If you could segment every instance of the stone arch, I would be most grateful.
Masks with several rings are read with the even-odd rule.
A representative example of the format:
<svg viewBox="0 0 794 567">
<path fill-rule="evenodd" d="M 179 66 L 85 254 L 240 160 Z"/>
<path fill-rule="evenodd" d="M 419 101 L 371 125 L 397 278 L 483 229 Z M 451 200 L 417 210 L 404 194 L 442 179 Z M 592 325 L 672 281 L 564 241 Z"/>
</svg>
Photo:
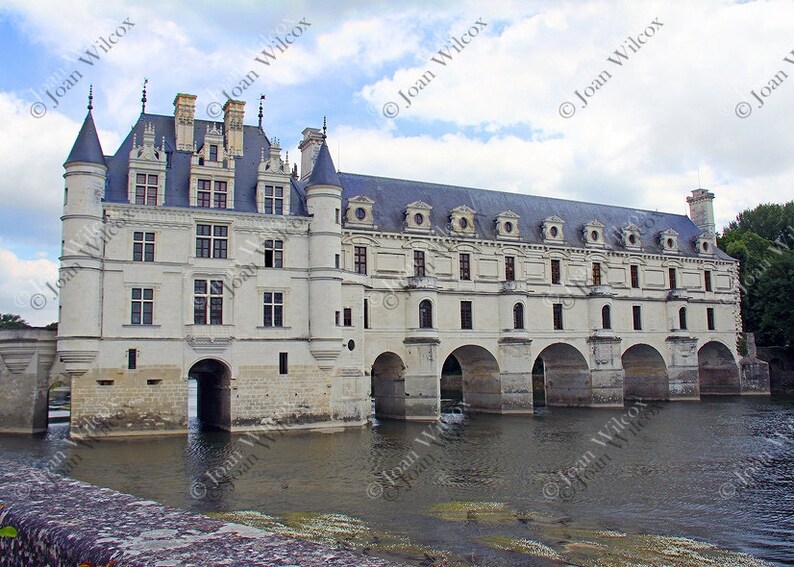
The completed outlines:
<svg viewBox="0 0 794 567">
<path fill-rule="evenodd" d="M 729 348 L 719 341 L 711 341 L 704 344 L 698 351 L 698 371 L 700 386 L 701 395 L 733 395 L 741 393 L 739 368 L 733 355 Z"/>
<path fill-rule="evenodd" d="M 191 367 L 188 373 L 188 380 L 195 380 L 197 385 L 196 414 L 199 426 L 203 429 L 217 429 L 231 431 L 231 372 L 228 364 L 213 358 L 198 360 Z"/>
<path fill-rule="evenodd" d="M 405 381 L 404 374 L 405 366 L 400 356 L 392 352 L 384 352 L 377 357 L 372 365 L 371 378 L 372 395 L 374 402 L 374 415 L 379 418 L 405 419 L 406 415 L 405 404 Z"/>
<path fill-rule="evenodd" d="M 669 400 L 669 377 L 664 359 L 657 349 L 646 344 L 636 344 L 626 350 L 622 356 L 622 363 L 624 370 L 624 400 Z"/>
<path fill-rule="evenodd" d="M 579 350 L 571 345 L 563 343 L 554 343 L 543 349 L 537 357 L 535 369 L 540 371 L 535 375 L 543 378 L 546 404 L 560 406 L 591 406 L 593 398 L 591 374 L 586 359 Z M 542 361 L 542 366 L 537 364 L 537 360 Z"/>
<path fill-rule="evenodd" d="M 463 401 L 468 411 L 477 412 L 490 412 L 497 413 L 501 412 L 502 404 L 500 370 L 496 358 L 486 348 L 476 345 L 466 345 L 457 348 L 446 357 L 445 362 L 451 357 L 457 360 L 461 371 L 461 385 Z"/>
</svg>

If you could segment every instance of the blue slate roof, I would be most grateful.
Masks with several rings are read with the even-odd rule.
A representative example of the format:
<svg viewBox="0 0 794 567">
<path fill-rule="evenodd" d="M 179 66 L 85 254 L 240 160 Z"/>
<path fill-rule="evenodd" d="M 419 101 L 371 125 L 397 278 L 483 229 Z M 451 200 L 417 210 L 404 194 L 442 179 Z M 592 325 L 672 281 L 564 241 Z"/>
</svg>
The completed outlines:
<svg viewBox="0 0 794 567">
<path fill-rule="evenodd" d="M 76 162 L 85 162 L 106 165 L 106 163 L 90 108 L 68 157 L 65 164 Z"/>
<path fill-rule="evenodd" d="M 320 148 L 306 187 L 310 187 L 316 185 L 328 185 L 342 187 L 337 175 L 336 170 L 326 143 L 324 140 Z"/>
<path fill-rule="evenodd" d="M 596 220 L 604 224 L 605 250 L 623 251 L 621 228 L 630 223 L 637 225 L 641 231 L 642 250 L 647 253 L 662 253 L 659 232 L 672 229 L 678 232 L 680 256 L 698 256 L 694 240 L 702 233 L 687 216 L 683 215 L 523 194 L 436 184 L 346 173 L 339 173 L 345 207 L 349 198 L 361 195 L 373 200 L 374 221 L 380 231 L 401 232 L 404 226 L 404 214 L 407 205 L 418 200 L 433 206 L 429 220 L 437 233 L 448 234 L 449 214 L 452 209 L 465 205 L 476 211 L 475 218 L 476 233 L 479 238 L 497 239 L 495 222 L 497 215 L 508 210 L 520 215 L 518 223 L 522 242 L 543 244 L 541 229 L 544 219 L 556 215 L 564 220 L 563 232 L 567 246 L 584 249 L 583 230 L 585 223 Z M 726 254 L 718 249 L 716 254 L 719 259 L 732 259 Z"/>
<path fill-rule="evenodd" d="M 165 136 L 165 149 L 168 156 L 168 166 L 166 170 L 165 198 L 164 206 L 190 207 L 189 186 L 192 151 L 176 151 L 174 116 L 142 114 L 114 155 L 107 158 L 109 168 L 105 200 L 109 202 L 128 203 L 128 183 L 129 155 L 132 148 L 133 134 L 137 137 L 138 144 L 142 142 L 145 125 L 151 123 L 155 130 L 155 144 L 159 149 Z M 270 142 L 264 132 L 257 126 L 245 126 L 243 134 L 243 155 L 235 159 L 235 174 L 234 209 L 243 212 L 257 212 L 256 196 L 257 172 L 263 149 L 265 156 L 269 156 Z M 223 123 L 196 119 L 194 125 L 194 138 L 197 149 L 203 146 L 207 128 L 215 125 L 223 131 Z M 291 208 L 290 215 L 305 215 L 306 211 L 302 192 L 292 183 Z"/>
<path fill-rule="evenodd" d="M 325 141 L 321 147 L 312 173 L 307 181 L 291 180 L 290 215 L 308 215 L 305 203 L 305 188 L 312 185 L 325 184 L 342 187 L 344 206 L 350 198 L 361 195 L 373 199 L 375 222 L 381 232 L 403 232 L 405 207 L 414 201 L 424 201 L 433 207 L 430 220 L 437 233 L 446 233 L 450 210 L 465 205 L 476 211 L 475 224 L 477 238 L 496 239 L 495 220 L 500 213 L 510 210 L 519 215 L 520 242 L 543 244 L 541 228 L 544 219 L 556 215 L 565 221 L 563 229 L 566 245 L 575 248 L 585 248 L 582 236 L 584 224 L 596 220 L 604 224 L 605 250 L 625 251 L 621 238 L 621 228 L 630 223 L 637 225 L 641 231 L 642 251 L 648 253 L 662 253 L 659 233 L 670 228 L 678 233 L 680 256 L 698 257 L 694 241 L 700 234 L 699 229 L 687 216 L 683 215 L 523 194 L 337 172 Z M 104 157 L 109 168 L 106 195 L 106 202 L 128 202 L 127 191 L 129 159 L 133 134 L 142 141 L 145 124 L 152 123 L 155 129 L 156 146 L 160 147 L 164 135 L 169 162 L 166 173 L 165 206 L 189 207 L 189 187 L 191 152 L 175 151 L 174 118 L 170 116 L 142 114 L 114 156 Z M 266 157 L 270 150 L 270 141 L 258 126 L 244 126 L 244 155 L 235 159 L 235 187 L 234 210 L 256 213 L 256 192 L 257 172 L 263 149 Z M 68 161 L 74 161 L 72 155 L 97 160 L 101 152 L 90 111 Z M 197 149 L 203 145 L 207 127 L 216 124 L 222 129 L 222 123 L 196 119 L 194 134 Z M 717 249 L 716 259 L 732 260 L 727 254 Z"/>
</svg>

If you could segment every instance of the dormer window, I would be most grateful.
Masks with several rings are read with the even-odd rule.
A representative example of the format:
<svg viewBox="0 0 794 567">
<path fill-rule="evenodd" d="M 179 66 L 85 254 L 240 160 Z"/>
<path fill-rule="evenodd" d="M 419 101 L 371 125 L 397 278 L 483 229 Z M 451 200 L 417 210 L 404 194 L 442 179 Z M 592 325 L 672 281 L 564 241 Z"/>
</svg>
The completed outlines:
<svg viewBox="0 0 794 567">
<path fill-rule="evenodd" d="M 660 246 L 662 249 L 663 253 L 678 253 L 678 233 L 672 229 L 668 229 L 668 230 L 661 232 L 659 238 Z"/>
<path fill-rule="evenodd" d="M 450 229 L 457 234 L 475 236 L 474 210 L 464 205 L 453 209 L 450 213 Z"/>
<path fill-rule="evenodd" d="M 213 144 L 209 146 L 209 160 L 212 161 L 218 161 L 218 146 Z"/>
<path fill-rule="evenodd" d="M 564 240 L 563 226 L 565 221 L 558 216 L 554 215 L 543 220 L 542 231 L 543 238 L 545 243 L 562 243 Z"/>
<path fill-rule="evenodd" d="M 592 220 L 584 225 L 583 232 L 583 236 L 586 246 L 591 247 L 604 247 L 604 237 L 603 233 L 604 225 L 597 220 Z"/>
<path fill-rule="evenodd" d="M 702 256 L 710 256 L 714 254 L 714 247 L 713 243 L 712 236 L 707 233 L 703 233 L 696 239 L 695 243 L 698 254 Z"/>
<path fill-rule="evenodd" d="M 640 231 L 639 227 L 633 224 L 629 224 L 622 228 L 622 237 L 624 248 L 637 250 L 641 248 Z"/>
<path fill-rule="evenodd" d="M 344 223 L 348 226 L 362 227 L 369 228 L 374 227 L 374 218 L 373 209 L 374 201 L 366 196 L 358 195 L 348 200 Z"/>
<path fill-rule="evenodd" d="M 496 233 L 498 238 L 513 240 L 517 240 L 520 238 L 520 234 L 518 222 L 520 217 L 512 211 L 507 210 L 498 214 L 496 218 Z"/>
<path fill-rule="evenodd" d="M 428 204 L 421 201 L 417 201 L 411 203 L 406 206 L 405 215 L 405 229 L 408 231 L 426 233 L 430 233 L 432 228 L 430 218 L 432 207 Z"/>
<path fill-rule="evenodd" d="M 135 200 L 135 204 L 140 205 L 157 205 L 158 186 L 158 176 L 151 174 L 136 174 Z"/>
<path fill-rule="evenodd" d="M 278 186 L 266 185 L 264 192 L 264 214 L 270 214 L 281 215 L 283 214 L 284 194 L 284 187 Z"/>
<path fill-rule="evenodd" d="M 223 209 L 227 208 L 228 187 L 226 181 L 213 181 L 209 179 L 197 179 L 196 206 L 206 208 L 214 207 Z"/>
</svg>

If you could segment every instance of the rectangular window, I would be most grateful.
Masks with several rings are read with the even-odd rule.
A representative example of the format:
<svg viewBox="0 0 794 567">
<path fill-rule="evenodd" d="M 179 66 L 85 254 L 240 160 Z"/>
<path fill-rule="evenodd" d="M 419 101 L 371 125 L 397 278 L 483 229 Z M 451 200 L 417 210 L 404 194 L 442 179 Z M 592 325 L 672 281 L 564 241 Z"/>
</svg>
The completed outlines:
<svg viewBox="0 0 794 567">
<path fill-rule="evenodd" d="M 283 240 L 266 240 L 264 244 L 264 266 L 268 268 L 283 268 Z"/>
<path fill-rule="evenodd" d="M 360 274 L 367 275 L 367 248 L 363 246 L 354 246 L 354 269 L 355 273 Z"/>
<path fill-rule="evenodd" d="M 470 255 L 466 253 L 462 253 L 459 258 L 460 278 L 462 280 L 471 280 L 470 259 Z"/>
<path fill-rule="evenodd" d="M 157 205 L 158 176 L 153 174 L 137 174 L 136 177 L 135 200 L 135 204 L 140 205 Z"/>
<path fill-rule="evenodd" d="M 340 313 L 339 311 L 335 311 L 334 318 L 336 327 L 340 325 Z"/>
<path fill-rule="evenodd" d="M 601 263 L 593 263 L 592 268 L 592 285 L 596 286 L 600 286 L 602 284 L 602 280 Z"/>
<path fill-rule="evenodd" d="M 211 180 L 205 179 L 197 179 L 197 206 L 200 207 L 209 208 L 211 205 Z"/>
<path fill-rule="evenodd" d="M 283 322 L 284 307 L 283 304 L 283 293 L 279 292 L 264 292 L 264 314 L 263 325 L 266 327 L 283 327 Z"/>
<path fill-rule="evenodd" d="M 227 258 L 228 236 L 228 226 L 224 225 L 217 225 L 197 224 L 196 229 L 196 257 L 211 258 Z"/>
<path fill-rule="evenodd" d="M 154 260 L 155 232 L 134 232 L 133 239 L 133 261 L 153 262 Z"/>
<path fill-rule="evenodd" d="M 279 355 L 279 375 L 288 375 L 288 353 L 282 351 Z"/>
<path fill-rule="evenodd" d="M 636 305 L 632 307 L 633 325 L 634 330 L 642 330 L 641 313 L 641 306 L 636 306 Z"/>
<path fill-rule="evenodd" d="M 553 306 L 553 326 L 554 330 L 563 330 L 563 305 L 556 302 Z"/>
<path fill-rule="evenodd" d="M 153 289 L 149 288 L 132 288 L 131 297 L 131 325 L 151 325 L 153 322 Z"/>
<path fill-rule="evenodd" d="M 218 161 L 218 146 L 216 145 L 210 145 L 209 150 L 209 160 L 212 161 Z"/>
<path fill-rule="evenodd" d="M 214 206 L 216 208 L 227 208 L 227 182 L 223 181 L 215 181 Z"/>
<path fill-rule="evenodd" d="M 203 324 L 221 325 L 223 312 L 223 285 L 221 280 L 194 280 L 194 324 Z"/>
<path fill-rule="evenodd" d="M 280 186 L 273 186 L 265 185 L 265 193 L 264 204 L 265 214 L 283 215 L 284 193 L 284 187 Z"/>
<path fill-rule="evenodd" d="M 715 315 L 714 308 L 707 308 L 706 312 L 707 316 L 707 330 L 715 330 Z"/>
<path fill-rule="evenodd" d="M 710 292 L 712 291 L 712 284 L 711 271 L 707 270 L 705 271 L 704 272 L 704 283 L 705 291 Z"/>
<path fill-rule="evenodd" d="M 561 284 L 561 265 L 560 260 L 553 259 L 551 262 L 551 284 Z"/>
<path fill-rule="evenodd" d="M 369 303 L 368 299 L 364 299 L 363 316 L 364 321 L 363 321 L 365 330 L 370 328 L 369 321 Z"/>
<path fill-rule="evenodd" d="M 515 281 L 515 258 L 511 256 L 505 256 L 505 281 Z"/>
<path fill-rule="evenodd" d="M 336 224 L 340 224 L 340 210 L 341 209 L 337 208 L 335 210 L 335 222 Z"/>
<path fill-rule="evenodd" d="M 676 269 L 674 268 L 668 268 L 669 289 L 675 289 L 677 288 L 676 281 Z"/>
<path fill-rule="evenodd" d="M 472 301 L 460 301 L 460 307 L 461 329 L 473 329 Z"/>
<path fill-rule="evenodd" d="M 414 268 L 414 276 L 419 277 L 425 277 L 425 251 L 416 250 L 413 252 Z"/>
<path fill-rule="evenodd" d="M 351 327 L 352 325 L 352 308 L 344 308 L 343 311 L 343 326 L 347 327 Z"/>
<path fill-rule="evenodd" d="M 340 264 L 341 264 L 340 260 L 341 260 L 340 254 L 335 254 L 335 268 L 338 269 L 340 268 Z"/>
<path fill-rule="evenodd" d="M 630 266 L 631 288 L 640 288 L 639 275 L 639 266 L 635 265 Z"/>
<path fill-rule="evenodd" d="M 128 369 L 137 369 L 137 349 L 128 349 Z M 111 384 L 112 386 L 112 381 Z"/>
</svg>

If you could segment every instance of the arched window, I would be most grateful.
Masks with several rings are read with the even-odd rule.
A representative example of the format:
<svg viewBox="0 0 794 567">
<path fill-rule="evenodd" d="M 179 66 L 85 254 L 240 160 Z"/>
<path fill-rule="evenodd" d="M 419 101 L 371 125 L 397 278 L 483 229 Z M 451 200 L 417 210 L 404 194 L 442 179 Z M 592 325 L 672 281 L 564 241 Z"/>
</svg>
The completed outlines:
<svg viewBox="0 0 794 567">
<path fill-rule="evenodd" d="M 516 303 L 513 309 L 514 329 L 524 329 L 524 307 L 522 303 Z"/>
<path fill-rule="evenodd" d="M 679 310 L 679 327 L 682 331 L 687 329 L 687 319 L 686 308 L 682 306 Z"/>
<path fill-rule="evenodd" d="M 602 329 L 611 329 L 611 309 L 609 305 L 604 305 L 601 312 L 602 316 Z"/>
<path fill-rule="evenodd" d="M 419 307 L 419 327 L 423 329 L 431 328 L 433 327 L 432 308 L 432 304 L 430 300 L 426 299 L 421 301 Z"/>
</svg>

